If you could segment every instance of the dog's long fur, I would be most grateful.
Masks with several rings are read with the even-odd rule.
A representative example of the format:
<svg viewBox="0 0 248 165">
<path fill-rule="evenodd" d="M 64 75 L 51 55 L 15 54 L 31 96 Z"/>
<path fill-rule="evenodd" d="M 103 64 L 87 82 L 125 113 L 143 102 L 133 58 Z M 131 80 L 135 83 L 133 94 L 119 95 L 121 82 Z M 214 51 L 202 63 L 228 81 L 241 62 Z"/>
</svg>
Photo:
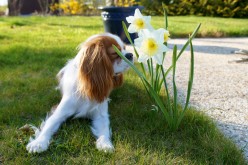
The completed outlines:
<svg viewBox="0 0 248 165">
<path fill-rule="evenodd" d="M 121 85 L 123 81 L 123 77 L 122 72 L 128 68 L 128 64 L 123 61 L 115 52 L 112 47 L 113 44 L 124 54 L 129 54 L 129 60 L 132 61 L 132 55 L 124 50 L 124 45 L 120 38 L 114 35 L 106 33 L 108 34 L 95 35 L 91 37 L 82 44 L 79 52 L 76 57 L 68 62 L 65 67 L 61 69 L 57 76 L 59 80 L 59 85 L 62 95 L 61 101 L 52 115 L 45 120 L 41 129 L 37 131 L 35 139 L 30 139 L 27 149 L 30 153 L 41 152 L 47 150 L 52 135 L 57 131 L 60 126 L 67 118 L 72 116 L 77 117 L 86 117 L 92 119 L 92 131 L 96 138 L 97 139 L 96 144 L 97 149 L 105 151 L 113 151 L 114 148 L 111 142 L 111 138 L 109 125 L 108 104 L 108 97 L 112 89 Z"/>
</svg>

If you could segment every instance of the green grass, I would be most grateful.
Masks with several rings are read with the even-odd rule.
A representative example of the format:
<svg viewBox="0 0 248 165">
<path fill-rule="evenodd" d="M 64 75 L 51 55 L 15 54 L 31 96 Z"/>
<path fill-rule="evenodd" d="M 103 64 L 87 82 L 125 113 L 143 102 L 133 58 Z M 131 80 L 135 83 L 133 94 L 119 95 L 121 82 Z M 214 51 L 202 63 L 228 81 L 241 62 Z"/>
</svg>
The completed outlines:
<svg viewBox="0 0 248 165">
<path fill-rule="evenodd" d="M 0 18 L 0 116 L 0 164 L 21 164 L 137 164 L 239 164 L 246 164 L 241 152 L 231 141 L 226 138 L 217 130 L 215 125 L 209 118 L 193 109 L 188 110 L 179 130 L 174 133 L 168 131 L 163 118 L 159 111 L 151 111 L 151 104 L 144 88 L 132 70 L 129 70 L 125 75 L 125 84 L 120 88 L 115 90 L 111 95 L 112 100 L 109 107 L 115 152 L 111 154 L 107 154 L 100 152 L 95 149 L 95 140 L 90 130 L 90 121 L 82 119 L 70 120 L 63 124 L 58 133 L 54 136 L 48 151 L 40 154 L 28 154 L 25 147 L 31 134 L 20 131 L 19 128 L 26 124 L 31 124 L 39 125 L 53 105 L 56 105 L 60 100 L 60 93 L 54 90 L 57 84 L 55 77 L 57 73 L 67 60 L 75 56 L 77 45 L 91 35 L 103 31 L 101 19 L 98 17 L 26 17 L 24 18 Z"/>
<path fill-rule="evenodd" d="M 190 33 L 194 30 L 198 23 L 202 23 L 202 25 L 198 33 L 197 34 L 198 37 L 241 37 L 248 36 L 248 19 L 239 19 L 227 18 L 207 17 L 185 16 L 176 16 L 172 17 L 168 17 L 169 27 L 169 31 L 171 32 L 171 36 L 172 38 L 183 37 L 188 37 Z M 161 21 L 162 17 L 154 17 L 151 19 L 153 19 L 152 23 L 156 29 L 157 28 L 162 27 L 164 23 Z"/>
<path fill-rule="evenodd" d="M 182 16 L 170 17 L 169 18 L 169 29 L 171 34 L 171 38 L 186 37 L 194 30 L 198 23 L 203 23 L 197 36 L 200 37 L 241 37 L 248 36 L 248 28 L 246 28 L 248 25 L 248 19 L 221 18 L 211 17 Z M 16 18 L 18 17 L 10 18 L 6 18 L 0 17 L 0 25 L 10 25 L 13 27 L 29 26 L 34 27 L 30 29 L 35 29 L 35 25 L 41 27 L 46 25 L 50 25 L 48 29 L 56 29 L 55 33 L 56 32 L 62 34 L 67 33 L 78 34 L 89 31 L 89 33 L 99 32 L 103 31 L 102 21 L 100 17 L 60 17 L 57 19 L 59 17 L 32 17 Z M 155 28 L 159 28 L 164 26 L 164 17 L 154 16 L 152 19 L 152 24 Z M 64 27 L 68 31 L 60 31 L 60 27 Z M 80 36 L 83 38 L 85 36 Z"/>
</svg>

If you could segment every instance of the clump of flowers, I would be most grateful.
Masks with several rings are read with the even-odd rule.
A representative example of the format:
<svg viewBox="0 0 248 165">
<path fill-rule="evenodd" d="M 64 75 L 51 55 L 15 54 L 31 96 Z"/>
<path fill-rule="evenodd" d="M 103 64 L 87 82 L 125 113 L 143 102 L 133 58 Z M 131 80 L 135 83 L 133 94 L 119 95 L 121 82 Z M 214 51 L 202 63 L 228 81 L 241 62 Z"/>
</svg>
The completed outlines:
<svg viewBox="0 0 248 165">
<path fill-rule="evenodd" d="M 166 28 L 155 29 L 150 25 L 151 17 L 149 16 L 143 16 L 139 10 L 140 9 L 136 9 L 134 16 L 130 16 L 126 18 L 127 22 L 130 23 L 128 29 L 123 21 L 123 27 L 126 35 L 133 47 L 137 58 L 141 66 L 142 70 L 141 72 L 137 67 L 124 57 L 118 49 L 114 46 L 115 50 L 121 58 L 125 60 L 141 79 L 142 82 L 145 87 L 147 92 L 151 97 L 155 104 L 156 109 L 159 109 L 163 114 L 166 120 L 169 129 L 173 131 L 177 130 L 183 118 L 188 106 L 192 87 L 193 83 L 194 67 L 194 53 L 193 49 L 192 40 L 195 36 L 200 27 L 200 23 L 197 27 L 193 33 L 183 47 L 179 53 L 177 53 L 177 46 L 175 45 L 173 49 L 172 64 L 166 71 L 163 65 L 166 53 L 169 49 L 167 47 L 167 42 L 170 38 L 170 34 L 168 30 L 168 22 L 166 13 L 165 9 L 165 16 Z M 187 94 L 185 105 L 183 109 L 179 110 L 177 103 L 177 89 L 175 79 L 176 63 L 188 45 L 190 45 L 191 54 L 188 85 Z M 173 94 L 169 93 L 166 77 L 172 69 L 172 74 Z M 135 39 L 133 43 L 130 37 L 129 33 L 138 33 L 138 38 Z M 166 95 L 166 99 L 160 98 L 160 91 L 164 88 Z M 170 98 L 171 95 L 173 96 L 173 102 Z M 147 66 L 148 70 L 145 69 L 145 65 Z"/>
<path fill-rule="evenodd" d="M 107 0 L 109 1 L 105 4 L 108 6 L 112 6 L 123 7 L 136 6 L 140 3 L 136 2 L 136 0 Z"/>
<path fill-rule="evenodd" d="M 62 2 L 58 4 L 59 3 L 56 3 L 50 6 L 51 11 L 61 10 L 65 15 L 74 15 L 82 13 L 83 8 L 83 4 L 79 2 L 76 0 L 66 0 Z"/>
</svg>

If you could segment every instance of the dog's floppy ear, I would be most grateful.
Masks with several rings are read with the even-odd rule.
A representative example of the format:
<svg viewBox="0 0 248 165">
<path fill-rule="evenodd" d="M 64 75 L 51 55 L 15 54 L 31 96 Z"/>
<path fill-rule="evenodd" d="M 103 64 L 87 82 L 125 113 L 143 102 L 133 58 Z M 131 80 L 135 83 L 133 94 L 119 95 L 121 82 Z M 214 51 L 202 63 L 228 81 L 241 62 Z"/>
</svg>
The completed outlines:
<svg viewBox="0 0 248 165">
<path fill-rule="evenodd" d="M 108 97 L 113 87 L 113 77 L 114 73 L 112 63 L 109 58 L 106 51 L 104 46 L 101 40 L 99 40 L 92 42 L 87 42 L 84 46 L 83 50 L 84 49 L 81 60 L 80 59 L 79 72 L 79 92 L 83 95 L 87 97 L 91 100 L 94 100 L 98 102 L 101 102 Z"/>
</svg>

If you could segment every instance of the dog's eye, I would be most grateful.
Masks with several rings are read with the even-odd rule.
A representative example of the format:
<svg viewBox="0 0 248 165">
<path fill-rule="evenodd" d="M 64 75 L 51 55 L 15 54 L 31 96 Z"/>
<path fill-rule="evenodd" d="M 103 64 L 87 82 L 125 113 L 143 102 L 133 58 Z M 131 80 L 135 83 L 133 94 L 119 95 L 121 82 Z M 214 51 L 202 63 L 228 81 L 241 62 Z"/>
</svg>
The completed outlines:
<svg viewBox="0 0 248 165">
<path fill-rule="evenodd" d="M 116 53 L 112 53 L 111 56 L 112 61 L 115 61 L 120 62 L 121 61 L 121 57 Z"/>
<path fill-rule="evenodd" d="M 118 58 L 120 56 L 116 53 L 112 53 L 110 54 L 113 59 Z"/>
</svg>

